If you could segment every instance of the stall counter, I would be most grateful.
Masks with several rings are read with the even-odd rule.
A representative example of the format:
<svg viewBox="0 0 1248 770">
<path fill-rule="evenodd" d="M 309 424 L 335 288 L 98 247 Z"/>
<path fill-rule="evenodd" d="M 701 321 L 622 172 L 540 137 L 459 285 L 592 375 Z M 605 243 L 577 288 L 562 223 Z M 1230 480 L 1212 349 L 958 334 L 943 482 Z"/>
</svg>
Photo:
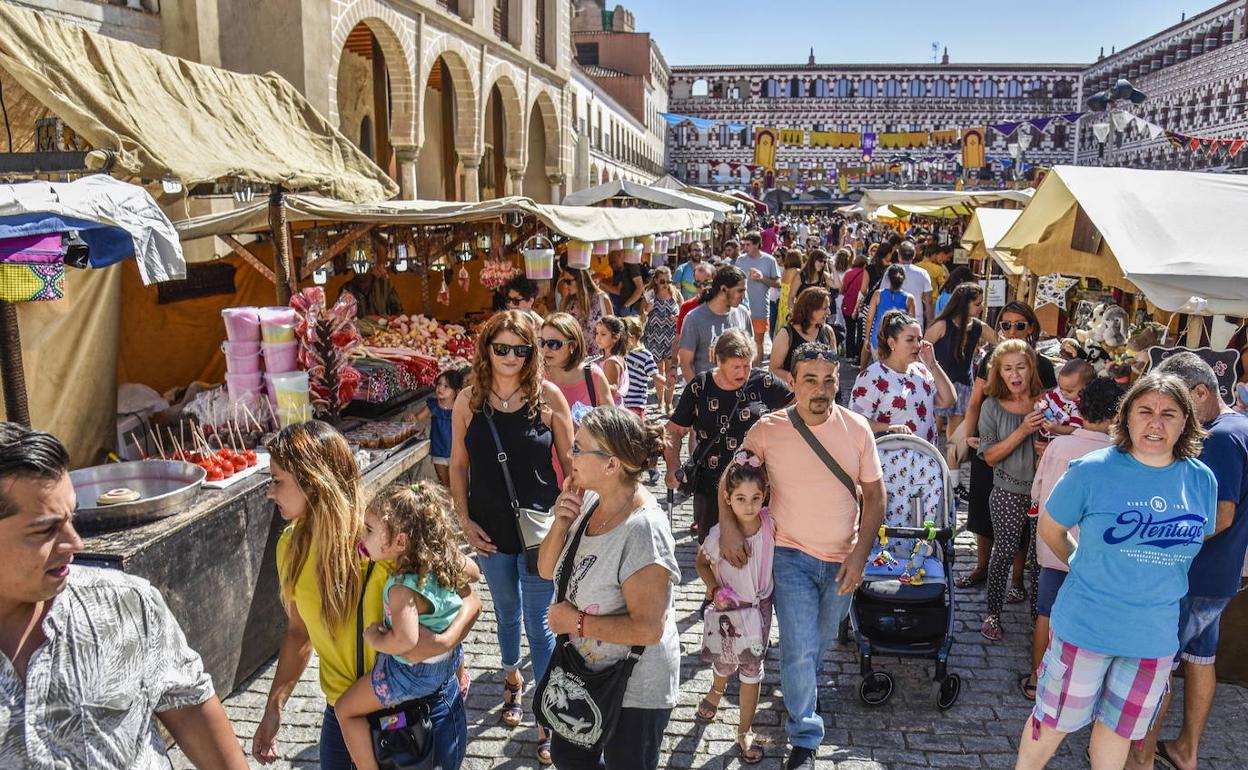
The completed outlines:
<svg viewBox="0 0 1248 770">
<path fill-rule="evenodd" d="M 194 650 L 198 651 L 219 695 L 229 694 L 276 653 L 286 629 L 286 616 L 280 600 L 275 560 L 276 542 L 285 524 L 266 497 L 269 476 L 262 472 L 222 490 L 203 489 L 188 510 L 146 525 L 84 537 L 84 549 L 76 558 L 77 564 L 118 569 L 147 579 L 160 590 Z M 363 478 L 365 500 L 395 481 L 413 476 L 429 452 L 429 441 L 422 439 L 405 442 L 368 468 Z"/>
</svg>

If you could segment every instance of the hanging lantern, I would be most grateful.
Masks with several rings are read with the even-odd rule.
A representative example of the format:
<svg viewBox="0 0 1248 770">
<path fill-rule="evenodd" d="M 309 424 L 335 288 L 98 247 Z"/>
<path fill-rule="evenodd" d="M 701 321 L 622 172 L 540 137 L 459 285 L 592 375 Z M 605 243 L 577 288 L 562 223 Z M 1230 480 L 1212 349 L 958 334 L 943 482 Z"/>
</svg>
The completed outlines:
<svg viewBox="0 0 1248 770">
<path fill-rule="evenodd" d="M 553 277 L 554 251 L 552 242 L 544 236 L 536 235 L 531 237 L 526 241 L 522 250 L 525 262 L 525 271 L 528 278 L 536 280 L 549 279 Z"/>
<path fill-rule="evenodd" d="M 491 247 L 491 237 L 488 233 L 483 231 L 476 236 L 474 240 L 474 245 L 477 251 L 489 251 Z"/>
<path fill-rule="evenodd" d="M 409 265 L 409 255 L 408 244 L 405 242 L 399 242 L 395 249 L 395 258 L 393 262 L 393 267 L 396 272 L 407 272 Z"/>
<path fill-rule="evenodd" d="M 597 246 L 602 243 L 605 247 L 605 242 L 596 242 L 592 244 L 584 241 L 569 240 L 567 244 L 566 260 L 568 268 L 577 269 L 589 269 L 592 259 L 591 252 L 596 252 Z"/>
</svg>

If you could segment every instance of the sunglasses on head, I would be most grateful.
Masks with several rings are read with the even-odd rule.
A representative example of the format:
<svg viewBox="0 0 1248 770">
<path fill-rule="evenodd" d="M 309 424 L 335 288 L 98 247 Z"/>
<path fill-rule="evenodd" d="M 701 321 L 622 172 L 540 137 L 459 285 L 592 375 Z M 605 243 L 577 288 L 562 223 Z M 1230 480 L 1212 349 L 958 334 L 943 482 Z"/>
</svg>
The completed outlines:
<svg viewBox="0 0 1248 770">
<path fill-rule="evenodd" d="M 539 336 L 538 343 L 541 347 L 554 351 L 560 350 L 570 341 L 564 340 L 543 338 Z"/>
<path fill-rule="evenodd" d="M 795 360 L 803 361 L 812 360 L 823 360 L 835 363 L 839 361 L 839 356 L 836 350 L 826 346 L 818 345 L 804 344 L 797 349 L 794 354 Z"/>
<path fill-rule="evenodd" d="M 1025 321 L 1013 322 L 1003 321 L 999 323 L 999 328 L 1004 331 L 1025 331 L 1029 328 L 1030 324 Z"/>
<path fill-rule="evenodd" d="M 534 346 L 527 344 L 519 344 L 511 345 L 504 343 L 494 342 L 490 344 L 490 348 L 495 355 L 499 357 L 504 357 L 510 353 L 521 359 L 527 359 L 533 354 Z"/>
</svg>

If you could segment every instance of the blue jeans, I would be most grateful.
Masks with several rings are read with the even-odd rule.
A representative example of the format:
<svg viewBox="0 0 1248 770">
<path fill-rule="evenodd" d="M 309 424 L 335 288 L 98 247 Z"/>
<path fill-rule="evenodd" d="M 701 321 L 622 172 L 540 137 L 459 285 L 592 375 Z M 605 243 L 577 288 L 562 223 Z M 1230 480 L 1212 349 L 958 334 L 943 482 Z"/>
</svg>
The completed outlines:
<svg viewBox="0 0 1248 770">
<path fill-rule="evenodd" d="M 547 610 L 554 600 L 555 588 L 554 583 L 528 570 L 524 554 L 508 554 L 498 552 L 479 557 L 479 564 L 490 590 L 495 617 L 504 670 L 509 672 L 520 668 L 520 636 L 522 619 L 527 638 L 535 682 L 544 675 L 554 648 L 555 636 L 547 626 Z"/>
<path fill-rule="evenodd" d="M 824 734 L 823 718 L 816 714 L 818 673 L 822 668 L 822 657 L 837 635 L 839 625 L 847 614 L 852 594 L 838 595 L 839 585 L 835 580 L 841 564 L 823 561 L 792 548 L 776 547 L 773 565 L 774 604 L 780 632 L 781 677 L 784 702 L 788 714 L 785 725 L 790 744 L 814 750 L 821 744 Z"/>
<path fill-rule="evenodd" d="M 438 696 L 430 705 L 430 715 L 434 736 L 435 770 L 458 770 L 465 756 L 467 740 L 466 712 L 457 677 L 451 675 L 438 691 Z M 319 748 L 320 767 L 324 770 L 353 770 L 353 765 L 343 739 L 340 726 L 332 707 L 327 706 L 323 718 Z"/>
</svg>

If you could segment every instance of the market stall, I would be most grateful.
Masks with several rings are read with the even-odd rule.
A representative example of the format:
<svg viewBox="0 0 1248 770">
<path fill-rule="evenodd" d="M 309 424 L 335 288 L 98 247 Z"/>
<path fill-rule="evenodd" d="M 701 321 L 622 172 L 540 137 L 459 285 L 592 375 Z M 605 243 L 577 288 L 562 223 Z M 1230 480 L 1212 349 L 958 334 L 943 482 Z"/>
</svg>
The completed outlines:
<svg viewBox="0 0 1248 770">
<path fill-rule="evenodd" d="M 959 244 L 968 251 L 968 258 L 972 271 L 977 277 L 986 282 L 988 302 L 984 305 L 989 309 L 999 307 L 1015 299 L 1026 300 L 1028 284 L 1023 280 L 1024 270 L 1009 252 L 997 248 L 997 244 L 1020 214 L 1020 210 L 983 207 L 977 207 L 974 211 Z M 1055 325 L 1050 333 L 1055 333 Z"/>
<path fill-rule="evenodd" d="M 1224 374 L 1223 396 L 1230 402 L 1242 348 L 1243 319 L 1248 316 L 1248 267 L 1241 248 L 1248 232 L 1242 212 L 1248 210 L 1248 179 L 1225 175 L 1173 171 L 1057 166 L 1046 176 L 1032 200 L 995 247 L 1014 254 L 1016 263 L 1037 276 L 1037 304 L 1058 305 L 1070 328 L 1064 330 L 1068 352 L 1085 357 L 1114 375 L 1129 379 L 1178 343 L 1194 348 Z M 1224 612 L 1217 668 L 1220 679 L 1248 684 L 1248 649 L 1241 641 L 1248 636 L 1248 594 L 1241 593 Z"/>
</svg>

